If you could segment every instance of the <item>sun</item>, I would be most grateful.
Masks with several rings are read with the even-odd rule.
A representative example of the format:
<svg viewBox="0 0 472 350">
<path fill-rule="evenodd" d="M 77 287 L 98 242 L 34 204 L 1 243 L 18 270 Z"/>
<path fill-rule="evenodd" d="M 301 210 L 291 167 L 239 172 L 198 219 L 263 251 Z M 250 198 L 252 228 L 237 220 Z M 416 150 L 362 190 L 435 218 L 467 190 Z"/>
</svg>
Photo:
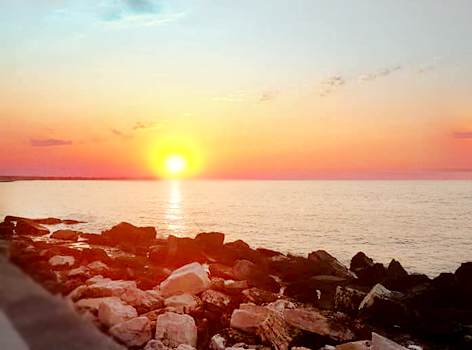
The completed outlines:
<svg viewBox="0 0 472 350">
<path fill-rule="evenodd" d="M 187 167 L 187 161 L 182 155 L 174 154 L 175 155 L 170 155 L 166 157 L 164 164 L 165 169 L 168 174 L 172 176 L 177 176 L 182 175 L 185 171 Z"/>
</svg>

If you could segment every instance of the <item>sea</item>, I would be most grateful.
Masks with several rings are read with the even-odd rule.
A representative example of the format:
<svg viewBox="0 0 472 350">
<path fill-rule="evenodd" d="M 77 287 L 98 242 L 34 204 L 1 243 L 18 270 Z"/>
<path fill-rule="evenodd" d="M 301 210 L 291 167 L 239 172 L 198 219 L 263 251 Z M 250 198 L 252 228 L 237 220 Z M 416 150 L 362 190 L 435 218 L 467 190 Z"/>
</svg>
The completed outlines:
<svg viewBox="0 0 472 350">
<path fill-rule="evenodd" d="M 409 273 L 424 273 L 433 278 L 443 272 L 454 272 L 463 262 L 472 261 L 472 181 L 450 180 L 369 180 L 259 181 L 201 180 L 171 181 L 147 181 L 41 180 L 6 182 L 0 183 L 0 220 L 7 215 L 35 218 L 51 217 L 80 220 L 86 223 L 68 227 L 85 232 L 98 234 L 123 221 L 139 226 L 155 226 L 159 236 L 165 237 L 170 234 L 182 237 L 192 237 L 201 232 L 224 232 L 226 242 L 242 239 L 253 248 L 266 248 L 303 256 L 320 249 L 325 250 L 346 265 L 357 252 L 362 251 L 377 262 L 387 264 L 393 259 L 398 260 Z M 48 227 L 53 230 L 67 227 L 62 224 Z"/>
</svg>

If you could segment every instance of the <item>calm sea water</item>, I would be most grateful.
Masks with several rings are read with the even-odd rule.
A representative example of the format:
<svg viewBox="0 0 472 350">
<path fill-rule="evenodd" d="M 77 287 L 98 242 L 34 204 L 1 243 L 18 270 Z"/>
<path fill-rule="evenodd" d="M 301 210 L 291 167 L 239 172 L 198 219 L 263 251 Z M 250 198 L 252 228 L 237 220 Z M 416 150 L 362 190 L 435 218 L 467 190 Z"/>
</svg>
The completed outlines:
<svg viewBox="0 0 472 350">
<path fill-rule="evenodd" d="M 203 231 L 219 231 L 226 234 L 226 243 L 241 238 L 254 248 L 263 247 L 287 253 L 304 254 L 323 248 L 346 264 L 357 251 L 363 251 L 378 262 L 387 263 L 393 258 L 399 260 L 408 271 L 425 273 L 433 277 L 440 273 L 453 271 L 463 262 L 472 260 L 472 181 L 190 181 L 176 182 L 144 181 L 21 181 L 0 184 L 0 219 L 9 214 L 33 218 L 53 217 L 81 220 L 88 222 L 74 226 L 81 231 L 98 233 L 122 221 L 126 221 L 139 226 L 155 226 L 161 235 L 173 234 L 192 237 Z"/>
</svg>

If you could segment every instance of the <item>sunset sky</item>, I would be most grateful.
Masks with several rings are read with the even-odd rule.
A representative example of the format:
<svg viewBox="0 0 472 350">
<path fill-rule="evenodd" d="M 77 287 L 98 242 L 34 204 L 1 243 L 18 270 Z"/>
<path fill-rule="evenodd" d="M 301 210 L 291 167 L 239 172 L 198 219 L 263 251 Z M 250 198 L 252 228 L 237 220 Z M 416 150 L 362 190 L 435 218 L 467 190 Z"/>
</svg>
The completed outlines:
<svg viewBox="0 0 472 350">
<path fill-rule="evenodd" d="M 166 177 L 163 161 L 170 155 L 182 156 L 186 163 L 185 176 L 200 178 L 299 178 L 338 177 L 342 174 L 412 172 L 438 170 L 472 169 L 472 0 L 339 0 L 335 1 L 289 0 L 1 0 L 0 8 L 0 175 L 115 177 Z"/>
</svg>

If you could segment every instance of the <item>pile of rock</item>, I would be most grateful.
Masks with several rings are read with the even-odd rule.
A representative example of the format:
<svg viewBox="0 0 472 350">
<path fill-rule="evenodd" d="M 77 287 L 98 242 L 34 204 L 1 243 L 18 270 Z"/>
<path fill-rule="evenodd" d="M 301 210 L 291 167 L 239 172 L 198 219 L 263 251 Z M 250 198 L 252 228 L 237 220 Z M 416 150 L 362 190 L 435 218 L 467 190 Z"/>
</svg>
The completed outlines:
<svg viewBox="0 0 472 350">
<path fill-rule="evenodd" d="M 242 240 L 224 244 L 224 234 L 215 232 L 201 233 L 193 239 L 170 236 L 166 239 L 157 239 L 155 228 L 140 228 L 124 222 L 99 235 L 64 230 L 51 234 L 48 228 L 30 219 L 8 217 L 0 225 L 0 233 L 10 238 L 10 258 L 53 293 L 60 293 L 73 303 L 81 314 L 120 342 L 133 349 L 204 349 L 219 350 L 239 348 L 286 350 L 295 348 L 324 349 L 406 349 L 377 334 L 382 333 L 412 349 L 419 349 L 419 342 L 410 335 L 440 343 L 436 349 L 466 348 L 472 330 L 472 304 L 469 296 L 472 290 L 472 263 L 465 263 L 453 274 L 443 274 L 433 280 L 423 275 L 408 274 L 395 259 L 386 267 L 361 253 L 354 255 L 349 269 L 324 250 L 314 251 L 306 257 L 288 255 L 265 249 L 253 249 Z M 435 345 L 422 342 L 422 349 L 435 349 Z"/>
</svg>

